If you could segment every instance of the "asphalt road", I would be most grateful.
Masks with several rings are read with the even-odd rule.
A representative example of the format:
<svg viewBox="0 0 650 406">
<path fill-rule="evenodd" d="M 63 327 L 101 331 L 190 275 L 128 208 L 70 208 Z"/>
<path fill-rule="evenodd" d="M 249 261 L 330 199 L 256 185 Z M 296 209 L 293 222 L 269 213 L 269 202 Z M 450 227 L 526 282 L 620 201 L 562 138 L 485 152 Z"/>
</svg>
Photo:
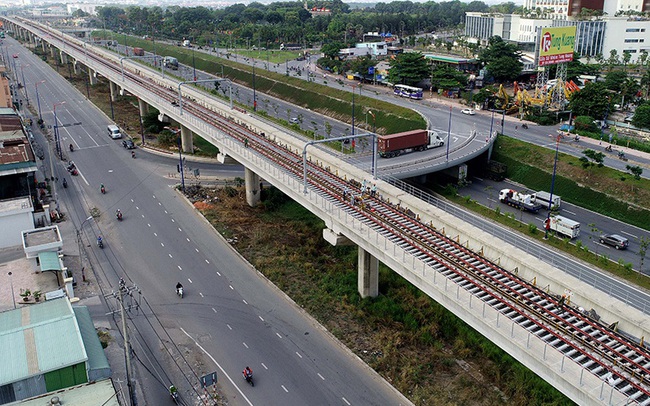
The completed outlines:
<svg viewBox="0 0 650 406">
<path fill-rule="evenodd" d="M 559 215 L 580 222 L 580 235 L 573 242 L 579 241 L 591 251 L 608 257 L 614 261 L 622 260 L 633 265 L 635 269 L 639 269 L 640 261 L 640 238 L 650 239 L 650 232 L 624 223 L 609 217 L 593 212 L 563 201 Z M 535 224 L 541 231 L 548 212 L 542 209 L 537 213 L 522 211 L 502 203 L 498 199 L 499 190 L 509 188 L 526 193 L 533 193 L 537 190 L 527 190 L 519 185 L 508 182 L 496 182 L 488 179 L 474 178 L 472 183 L 458 190 L 461 196 L 470 196 L 479 203 L 487 207 L 499 207 L 502 213 L 512 213 L 519 220 L 526 224 Z M 627 250 L 617 250 L 610 246 L 601 244 L 598 237 L 603 234 L 619 234 L 629 239 L 629 246 Z M 642 273 L 650 274 L 650 258 L 646 252 Z"/>
<path fill-rule="evenodd" d="M 7 39 L 8 52 L 20 52 L 19 62 L 30 66 L 24 72 L 30 99 L 36 99 L 34 83 L 45 80 L 38 86 L 42 115 L 50 126 L 54 121 L 53 105 L 57 103 L 56 112 L 64 154 L 70 156 L 80 170 L 79 176 L 69 177 L 60 161 L 52 164 L 55 178 L 68 178 L 69 188 L 56 190 L 62 205 L 89 242 L 87 249 L 106 285 L 115 288 L 120 277 L 139 287 L 167 331 L 178 338 L 186 334 L 199 344 L 192 351 L 205 352 L 208 368 L 217 371 L 221 386 L 231 405 L 255 405 L 275 404 L 292 405 L 326 405 L 337 404 L 368 405 L 405 404 L 404 398 L 344 348 L 309 317 L 263 278 L 219 237 L 171 187 L 174 182 L 164 177 L 166 173 L 175 172 L 176 158 L 153 157 L 137 149 L 138 159 L 132 159 L 119 140 L 109 139 L 106 128 L 111 122 L 53 70 L 11 39 Z M 165 376 L 160 370 L 163 358 L 154 332 L 164 336 L 163 328 L 149 328 L 143 312 L 132 316 L 132 329 L 142 330 L 142 334 L 134 334 L 137 351 L 141 346 L 140 356 L 150 369 Z M 171 402 L 162 384 L 140 369 L 147 404 L 163 404 Z M 246 364 L 254 370 L 256 386 L 251 389 L 239 375 Z M 182 299 L 174 294 L 176 281 L 184 283 L 186 296 Z M 192 399 L 187 383 L 175 381 L 186 399 Z M 83 223 L 92 207 L 99 210 L 101 217 Z M 92 243 L 99 233 L 104 237 L 105 247 L 102 251 Z M 113 216 L 118 207 L 125 215 L 120 223 Z M 103 182 L 108 192 L 103 196 L 98 189 Z M 70 153 L 65 146 L 75 144 L 75 151 Z M 169 374 L 173 375 L 174 366 L 167 365 Z"/>
</svg>

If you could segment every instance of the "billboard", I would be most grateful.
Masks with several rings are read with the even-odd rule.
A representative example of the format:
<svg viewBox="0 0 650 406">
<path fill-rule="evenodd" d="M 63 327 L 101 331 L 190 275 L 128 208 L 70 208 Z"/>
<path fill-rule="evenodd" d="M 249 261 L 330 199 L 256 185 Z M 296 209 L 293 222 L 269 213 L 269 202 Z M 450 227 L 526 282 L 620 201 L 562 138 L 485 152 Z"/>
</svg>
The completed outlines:
<svg viewBox="0 0 650 406">
<path fill-rule="evenodd" d="M 539 61 L 539 66 L 543 66 L 573 61 L 573 54 L 576 36 L 576 26 L 568 26 L 564 27 L 542 28 L 542 32 L 540 40 Z"/>
</svg>

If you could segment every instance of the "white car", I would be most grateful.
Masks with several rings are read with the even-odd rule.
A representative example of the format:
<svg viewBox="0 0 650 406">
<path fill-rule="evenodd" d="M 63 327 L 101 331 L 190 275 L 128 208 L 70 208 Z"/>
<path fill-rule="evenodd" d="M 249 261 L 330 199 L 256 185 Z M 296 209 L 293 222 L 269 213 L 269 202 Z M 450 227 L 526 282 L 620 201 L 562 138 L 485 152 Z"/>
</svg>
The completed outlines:
<svg viewBox="0 0 650 406">
<path fill-rule="evenodd" d="M 293 117 L 295 118 L 290 118 L 289 123 L 294 124 L 299 124 L 299 122 L 298 118 L 297 118 Z"/>
<path fill-rule="evenodd" d="M 474 110 L 469 108 L 464 108 L 466 109 L 462 109 L 461 112 L 463 114 L 471 115 L 475 115 L 475 111 Z"/>
</svg>

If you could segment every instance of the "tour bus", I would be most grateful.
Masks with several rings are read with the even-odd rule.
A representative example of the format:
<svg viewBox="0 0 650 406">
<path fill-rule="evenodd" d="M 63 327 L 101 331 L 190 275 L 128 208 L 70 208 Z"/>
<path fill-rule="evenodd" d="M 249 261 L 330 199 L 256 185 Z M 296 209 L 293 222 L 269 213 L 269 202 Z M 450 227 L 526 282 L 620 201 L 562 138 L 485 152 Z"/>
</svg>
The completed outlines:
<svg viewBox="0 0 650 406">
<path fill-rule="evenodd" d="M 394 94 L 403 97 L 407 97 L 411 99 L 415 99 L 418 100 L 422 99 L 423 95 L 423 89 L 415 87 L 399 84 L 393 86 Z"/>
</svg>

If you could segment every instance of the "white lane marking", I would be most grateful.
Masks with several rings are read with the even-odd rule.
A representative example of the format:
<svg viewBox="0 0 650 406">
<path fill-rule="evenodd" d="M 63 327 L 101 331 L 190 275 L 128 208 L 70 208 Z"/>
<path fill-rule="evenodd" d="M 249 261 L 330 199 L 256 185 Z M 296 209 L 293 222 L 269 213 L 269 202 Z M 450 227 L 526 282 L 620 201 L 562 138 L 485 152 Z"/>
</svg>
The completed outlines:
<svg viewBox="0 0 650 406">
<path fill-rule="evenodd" d="M 264 369 L 268 370 L 268 367 L 263 363 L 260 364 L 262 365 Z"/>
<path fill-rule="evenodd" d="M 280 338 L 282 338 L 282 336 L 278 333 L 276 331 L 276 335 Z"/>
<path fill-rule="evenodd" d="M 158 236 L 157 233 L 154 232 L 154 234 L 153 232 L 154 236 L 158 237 L 156 236 Z"/>
<path fill-rule="evenodd" d="M 158 202 L 159 206 L 161 206 L 161 202 Z"/>
<path fill-rule="evenodd" d="M 232 329 L 232 328 L 228 323 L 227 326 L 231 331 Z"/>
<path fill-rule="evenodd" d="M 243 343 L 243 344 L 248 350 L 249 346 L 244 342 Z"/>
<path fill-rule="evenodd" d="M 154 195 L 152 195 L 152 198 L 156 199 L 156 196 Z"/>
<path fill-rule="evenodd" d="M 564 209 L 561 211 L 564 213 L 568 213 L 575 216 L 577 214 L 574 212 L 572 212 L 568 210 Z"/>
<path fill-rule="evenodd" d="M 171 221 L 174 222 L 176 221 L 172 218 Z"/>
<path fill-rule="evenodd" d="M 206 258 L 205 262 L 208 264 L 210 263 Z M 198 250 L 197 251 L 198 253 Z"/>
<path fill-rule="evenodd" d="M 168 214 L 167 210 L 164 210 L 164 213 L 167 214 Z"/>
<path fill-rule="evenodd" d="M 79 175 L 83 180 L 86 184 L 88 187 L 89 185 L 89 183 L 83 174 L 79 169 L 78 167 L 77 167 Z"/>
<path fill-rule="evenodd" d="M 190 239 L 188 238 L 186 238 L 187 242 L 190 242 Z"/>
<path fill-rule="evenodd" d="M 200 291 L 199 294 L 201 297 L 205 297 L 204 296 Z"/>
<path fill-rule="evenodd" d="M 151 224 L 149 223 L 147 223 L 148 227 L 151 227 Z"/>
<path fill-rule="evenodd" d="M 135 206 L 136 209 L 139 210 L 139 206 Z"/>
<path fill-rule="evenodd" d="M 287 394 L 288 392 L 287 388 L 283 385 L 281 385 L 282 388 Z"/>
<path fill-rule="evenodd" d="M 244 304 L 248 305 L 247 301 L 245 300 L 243 300 Z"/>
<path fill-rule="evenodd" d="M 161 246 L 164 247 L 164 243 L 161 242 Z"/>
<path fill-rule="evenodd" d="M 189 283 L 193 283 L 191 279 L 189 277 L 188 279 Z"/>
<path fill-rule="evenodd" d="M 129 200 L 133 203 L 134 203 L 134 200 L 132 199 Z"/>
<path fill-rule="evenodd" d="M 198 254 L 199 250 L 196 248 L 195 249 L 195 250 Z"/>
<path fill-rule="evenodd" d="M 220 272 L 218 271 L 217 270 L 217 275 L 220 276 L 221 276 Z"/>
<path fill-rule="evenodd" d="M 632 234 L 621 230 L 620 232 L 623 234 L 625 234 L 634 238 L 638 238 L 638 236 Z"/>
<path fill-rule="evenodd" d="M 347 398 L 346 400 L 343 396 L 342 399 L 348 406 L 351 406 L 351 403 L 347 401 Z"/>
<path fill-rule="evenodd" d="M 182 267 L 179 265 L 178 264 L 178 268 L 181 272 L 182 271 Z"/>
<path fill-rule="evenodd" d="M 251 406 L 253 406 L 252 402 L 248 399 L 245 395 L 233 380 L 226 372 L 210 353 L 209 353 L 181 327 L 181 331 L 194 341 L 195 345 L 203 351 L 217 366 L 220 370 L 224 377 L 225 375 L 231 383 L 237 390 L 245 401 Z"/>
<path fill-rule="evenodd" d="M 181 231 L 182 233 L 182 230 L 179 226 L 178 231 Z"/>
<path fill-rule="evenodd" d="M 212 312 L 217 313 L 217 310 L 214 308 L 211 309 L 214 311 Z"/>
<path fill-rule="evenodd" d="M 144 214 L 140 215 L 143 217 L 141 218 L 145 218 Z"/>
<path fill-rule="evenodd" d="M 301 354 L 297 352 L 295 352 L 297 356 L 298 354 L 299 358 L 303 359 L 301 358 L 303 358 Z"/>
<path fill-rule="evenodd" d="M 170 253 L 168 254 L 170 258 L 173 258 L 172 254 Z"/>
<path fill-rule="evenodd" d="M 324 381 L 326 379 L 319 373 L 316 374 Z"/>
<path fill-rule="evenodd" d="M 230 289 L 233 290 L 234 290 L 233 286 L 231 285 L 229 285 Z"/>
</svg>

